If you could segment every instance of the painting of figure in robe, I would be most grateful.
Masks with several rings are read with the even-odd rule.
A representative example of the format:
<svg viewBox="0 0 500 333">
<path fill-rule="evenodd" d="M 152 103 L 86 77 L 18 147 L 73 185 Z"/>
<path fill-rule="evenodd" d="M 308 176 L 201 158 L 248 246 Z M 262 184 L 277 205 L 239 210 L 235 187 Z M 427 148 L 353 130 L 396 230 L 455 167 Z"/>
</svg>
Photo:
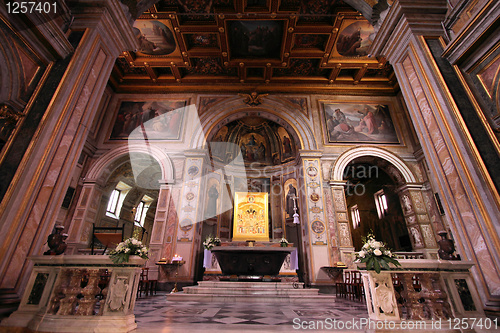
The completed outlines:
<svg viewBox="0 0 500 333">
<path fill-rule="evenodd" d="M 340 142 L 362 142 L 385 143 L 399 143 L 396 129 L 387 105 L 373 104 L 374 105 L 364 104 L 342 104 L 324 103 L 323 108 L 324 118 L 327 142 L 331 143 Z"/>
<path fill-rule="evenodd" d="M 288 221 L 288 219 L 292 219 L 295 212 L 299 213 L 298 200 L 297 181 L 293 178 L 287 180 L 284 185 L 285 205 L 285 217 Z"/>
<path fill-rule="evenodd" d="M 244 161 L 247 163 L 258 162 L 264 162 L 267 156 L 266 153 L 267 150 L 265 140 L 263 136 L 255 133 L 250 133 L 243 136 L 241 141 L 240 146 Z"/>
</svg>

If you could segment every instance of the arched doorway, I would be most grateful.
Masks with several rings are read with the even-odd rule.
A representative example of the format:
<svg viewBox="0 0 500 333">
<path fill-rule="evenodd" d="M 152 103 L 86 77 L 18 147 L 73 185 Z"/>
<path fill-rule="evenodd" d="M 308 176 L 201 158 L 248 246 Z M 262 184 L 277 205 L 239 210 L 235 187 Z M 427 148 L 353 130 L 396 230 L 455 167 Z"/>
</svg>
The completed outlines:
<svg viewBox="0 0 500 333">
<path fill-rule="evenodd" d="M 366 206 L 367 214 L 373 213 L 371 219 L 375 221 L 384 220 L 383 215 L 379 218 L 376 209 L 376 196 L 377 192 L 385 189 L 391 196 L 390 201 L 392 206 L 387 205 L 387 209 L 392 209 L 394 218 L 395 234 L 389 236 L 390 227 L 383 230 L 387 235 L 380 231 L 381 240 L 385 242 L 392 242 L 395 248 L 409 249 L 407 233 L 411 244 L 412 251 L 417 251 L 419 256 L 427 258 L 437 258 L 437 231 L 442 229 L 442 222 L 433 212 L 435 203 L 430 201 L 429 190 L 422 185 L 423 180 L 413 172 L 408 163 L 395 154 L 387 150 L 372 146 L 364 146 L 350 149 L 341 154 L 332 167 L 330 184 L 335 202 L 334 207 L 339 217 L 337 221 L 340 242 L 339 251 L 340 259 L 352 265 L 352 258 L 351 254 L 355 249 L 352 222 L 353 218 L 351 210 L 354 204 L 354 199 L 350 199 L 349 210 L 346 200 L 348 190 L 355 191 L 356 182 L 361 181 L 370 184 L 373 180 L 369 181 L 377 171 L 379 176 L 384 174 L 385 180 L 378 184 L 383 186 L 375 192 L 375 184 L 370 195 L 371 205 Z M 368 169 L 360 169 L 367 177 L 359 177 L 355 166 L 363 166 Z M 404 221 L 407 232 L 397 229 L 403 226 L 399 216 Z M 361 182 L 357 192 L 362 192 L 364 184 Z M 355 241 L 360 242 L 358 234 Z"/>
<path fill-rule="evenodd" d="M 401 206 L 397 189 L 400 185 L 384 170 L 384 161 L 376 157 L 363 156 L 352 160 L 346 167 L 344 173 L 344 179 L 346 183 L 345 191 L 348 214 L 354 249 L 359 252 L 363 244 L 362 239 L 370 232 L 378 239 L 384 241 L 388 247 L 394 251 L 401 251 L 408 252 L 412 251 L 412 246 Z"/>
</svg>

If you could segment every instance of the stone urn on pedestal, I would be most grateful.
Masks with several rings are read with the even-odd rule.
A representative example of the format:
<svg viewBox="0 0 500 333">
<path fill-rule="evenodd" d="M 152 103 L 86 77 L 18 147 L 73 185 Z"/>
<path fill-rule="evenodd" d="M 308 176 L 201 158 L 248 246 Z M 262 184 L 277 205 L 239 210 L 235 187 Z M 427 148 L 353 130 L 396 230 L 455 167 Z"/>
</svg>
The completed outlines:
<svg viewBox="0 0 500 333">
<path fill-rule="evenodd" d="M 440 231 L 437 235 L 441 236 L 441 240 L 438 241 L 439 248 L 438 253 L 440 259 L 447 260 L 461 260 L 460 255 L 455 256 L 453 253 L 455 252 L 455 248 L 453 240 L 447 238 L 447 232 L 445 231 Z"/>
</svg>

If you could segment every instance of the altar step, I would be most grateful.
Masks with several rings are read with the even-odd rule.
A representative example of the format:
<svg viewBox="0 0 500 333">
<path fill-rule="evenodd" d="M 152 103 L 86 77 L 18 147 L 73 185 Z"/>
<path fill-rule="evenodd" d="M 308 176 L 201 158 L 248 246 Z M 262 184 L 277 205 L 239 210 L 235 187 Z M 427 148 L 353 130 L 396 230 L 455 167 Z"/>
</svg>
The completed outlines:
<svg viewBox="0 0 500 333">
<path fill-rule="evenodd" d="M 199 301 L 222 302 L 256 302 L 279 303 L 295 303 L 307 301 L 322 302 L 330 303 L 335 301 L 335 296 L 331 295 L 318 294 L 319 289 L 308 288 L 304 289 L 302 283 L 280 282 L 254 282 L 210 281 L 200 281 L 198 286 L 192 286 L 184 287 L 182 292 L 174 293 L 167 295 L 167 300 L 172 301 Z"/>
</svg>

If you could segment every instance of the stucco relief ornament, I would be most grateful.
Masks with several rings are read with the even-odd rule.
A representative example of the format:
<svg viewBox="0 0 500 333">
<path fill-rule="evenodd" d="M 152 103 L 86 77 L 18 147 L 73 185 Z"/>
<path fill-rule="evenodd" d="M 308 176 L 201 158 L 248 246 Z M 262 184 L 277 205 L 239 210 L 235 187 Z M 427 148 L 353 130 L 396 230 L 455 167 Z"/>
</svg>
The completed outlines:
<svg viewBox="0 0 500 333">
<path fill-rule="evenodd" d="M 243 102 L 245 104 L 248 106 L 253 107 L 257 106 L 261 104 L 262 104 L 262 99 L 270 94 L 259 94 L 256 92 L 252 92 L 249 94 L 245 94 L 239 93 L 238 95 L 242 97 L 244 97 Z"/>
<path fill-rule="evenodd" d="M 377 278 L 373 277 L 378 285 L 375 289 L 375 302 L 376 306 L 380 308 L 384 313 L 384 314 L 389 315 L 393 313 L 396 306 L 393 299 L 393 294 L 391 288 L 388 287 L 387 283 L 389 282 L 386 277 L 382 279 L 379 277 Z"/>
<path fill-rule="evenodd" d="M 308 167 L 306 171 L 309 177 L 314 178 L 317 176 L 318 172 L 317 168 L 313 166 L 309 166 L 311 167 Z"/>
<path fill-rule="evenodd" d="M 421 236 L 419 231 L 414 227 L 411 227 L 410 230 L 413 238 L 416 246 L 424 247 L 423 246 L 422 236 Z"/>
<path fill-rule="evenodd" d="M 412 207 L 411 200 L 408 195 L 403 195 L 402 198 L 403 204 L 406 212 L 408 212 L 412 211 Z"/>
<path fill-rule="evenodd" d="M 127 292 L 129 288 L 129 284 L 125 282 L 126 278 L 122 278 L 118 277 L 111 296 L 108 301 L 109 308 L 113 311 L 117 311 L 125 305 L 127 300 L 126 298 L 127 296 Z"/>
<path fill-rule="evenodd" d="M 348 229 L 347 224 L 343 223 L 341 224 L 339 224 L 340 229 L 339 231 L 342 245 L 347 245 L 350 243 L 349 240 L 349 233 Z"/>
</svg>

